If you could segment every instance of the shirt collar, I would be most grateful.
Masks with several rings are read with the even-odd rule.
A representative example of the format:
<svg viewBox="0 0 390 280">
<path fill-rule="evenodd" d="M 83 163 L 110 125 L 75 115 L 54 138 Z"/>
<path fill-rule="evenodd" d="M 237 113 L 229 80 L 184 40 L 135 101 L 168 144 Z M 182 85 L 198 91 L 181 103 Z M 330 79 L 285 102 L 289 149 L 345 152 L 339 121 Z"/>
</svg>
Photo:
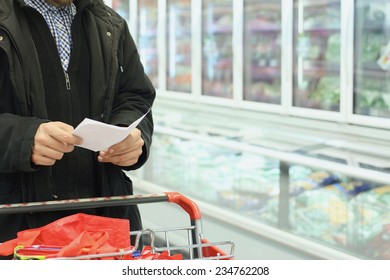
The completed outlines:
<svg viewBox="0 0 390 280">
<path fill-rule="evenodd" d="M 75 15 L 77 10 L 75 5 L 76 4 L 72 3 L 68 6 L 57 8 L 50 4 L 45 1 L 47 0 L 25 0 L 25 4 L 35 9 L 41 13 L 42 14 L 43 14 L 49 11 L 49 10 L 54 11 L 62 10 L 67 12 L 69 15 L 73 16 Z"/>
</svg>

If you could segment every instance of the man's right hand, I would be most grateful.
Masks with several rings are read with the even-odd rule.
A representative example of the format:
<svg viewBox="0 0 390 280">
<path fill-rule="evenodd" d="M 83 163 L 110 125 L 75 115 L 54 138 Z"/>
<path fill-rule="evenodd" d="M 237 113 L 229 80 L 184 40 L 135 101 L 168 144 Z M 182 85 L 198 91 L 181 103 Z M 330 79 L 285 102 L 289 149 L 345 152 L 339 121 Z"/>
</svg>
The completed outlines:
<svg viewBox="0 0 390 280">
<path fill-rule="evenodd" d="M 46 166 L 50 166 L 54 165 L 56 161 L 62 159 L 64 153 L 68 153 L 74 151 L 74 146 L 82 143 L 82 139 L 76 136 L 72 135 L 74 128 L 67 124 L 60 122 L 47 122 L 49 123 L 44 123 L 39 126 L 34 138 L 34 143 L 32 149 L 32 153 L 31 158 L 32 162 L 36 165 Z"/>
</svg>

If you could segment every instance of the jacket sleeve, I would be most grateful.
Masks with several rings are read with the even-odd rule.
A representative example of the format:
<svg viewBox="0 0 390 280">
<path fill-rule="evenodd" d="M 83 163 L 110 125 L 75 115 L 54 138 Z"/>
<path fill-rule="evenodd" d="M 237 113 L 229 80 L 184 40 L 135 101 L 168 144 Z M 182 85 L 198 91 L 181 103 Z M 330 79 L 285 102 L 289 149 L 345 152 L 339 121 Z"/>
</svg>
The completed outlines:
<svg viewBox="0 0 390 280">
<path fill-rule="evenodd" d="M 119 66 L 116 88 L 116 93 L 113 101 L 113 105 L 110 123 L 117 125 L 123 125 L 127 126 L 144 114 L 152 107 L 155 97 L 155 90 L 150 80 L 145 73 L 135 43 L 130 34 L 127 24 L 124 22 L 124 28 L 121 35 L 121 40 L 119 45 L 118 56 Z M 153 121 L 152 112 L 149 112 L 147 115 L 137 127 L 141 131 L 144 142 L 143 152 L 138 162 L 134 165 L 124 169 L 129 170 L 133 170 L 142 166 L 147 161 L 152 140 L 153 128 Z"/>
<path fill-rule="evenodd" d="M 29 117 L 22 117 L 8 113 L 0 114 L 0 173 L 16 172 L 21 171 L 28 172 L 32 172 L 37 170 L 31 162 L 32 147 L 35 134 L 40 124 L 44 123 L 45 121 L 37 118 Z"/>
</svg>

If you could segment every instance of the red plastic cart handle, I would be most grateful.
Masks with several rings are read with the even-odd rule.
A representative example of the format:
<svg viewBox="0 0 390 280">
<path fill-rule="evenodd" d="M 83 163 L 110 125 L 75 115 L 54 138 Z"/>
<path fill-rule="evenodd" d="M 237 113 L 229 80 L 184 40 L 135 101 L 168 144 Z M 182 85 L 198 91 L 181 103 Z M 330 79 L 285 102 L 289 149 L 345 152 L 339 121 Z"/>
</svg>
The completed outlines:
<svg viewBox="0 0 390 280">
<path fill-rule="evenodd" d="M 168 202 L 175 203 L 184 209 L 189 215 L 192 221 L 193 220 L 197 220 L 201 219 L 201 213 L 197 204 L 187 197 L 177 192 L 165 192 L 168 198 Z"/>
</svg>

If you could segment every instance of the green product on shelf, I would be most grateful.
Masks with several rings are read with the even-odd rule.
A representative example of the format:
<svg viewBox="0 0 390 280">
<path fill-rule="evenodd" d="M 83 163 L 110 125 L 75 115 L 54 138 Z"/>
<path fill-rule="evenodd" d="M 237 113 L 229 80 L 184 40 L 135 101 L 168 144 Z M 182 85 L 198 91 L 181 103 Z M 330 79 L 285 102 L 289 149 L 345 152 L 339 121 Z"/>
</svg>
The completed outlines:
<svg viewBox="0 0 390 280">
<path fill-rule="evenodd" d="M 338 63 L 340 62 L 341 45 L 340 34 L 341 33 L 334 33 L 336 34 L 332 34 L 328 39 L 327 48 L 326 52 L 325 57 L 326 60 L 331 62 Z"/>
<path fill-rule="evenodd" d="M 321 78 L 316 87 L 311 93 L 309 97 L 312 100 L 319 101 L 324 109 L 332 110 L 332 108 L 339 106 L 340 94 L 340 77 L 330 76 L 326 76 Z"/>
<path fill-rule="evenodd" d="M 386 38 L 384 34 L 380 34 L 369 32 L 367 32 L 362 35 L 362 41 L 363 45 L 360 53 L 358 57 L 363 63 L 372 62 L 376 62 L 380 55 L 381 47 L 387 43 L 387 42 Z"/>
</svg>

